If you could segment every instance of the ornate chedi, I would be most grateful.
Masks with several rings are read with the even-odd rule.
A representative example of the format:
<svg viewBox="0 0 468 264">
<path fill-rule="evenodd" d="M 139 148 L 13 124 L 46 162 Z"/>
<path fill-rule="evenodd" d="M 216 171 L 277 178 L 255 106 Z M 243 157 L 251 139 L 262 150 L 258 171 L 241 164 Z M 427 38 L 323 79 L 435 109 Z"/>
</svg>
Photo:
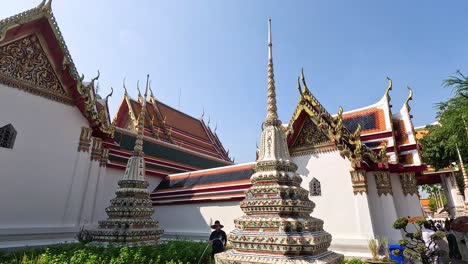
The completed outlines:
<svg viewBox="0 0 468 264">
<path fill-rule="evenodd" d="M 272 56 L 271 31 L 271 21 L 269 29 L 268 98 L 267 116 L 261 136 L 260 149 L 257 161 L 251 178 L 252 186 L 246 193 L 246 199 L 242 201 L 240 205 L 245 215 L 235 220 L 236 229 L 229 234 L 229 239 L 234 249 L 215 255 L 216 263 L 319 263 L 342 263 L 343 256 L 327 250 L 332 240 L 331 235 L 323 230 L 323 221 L 310 216 L 315 206 L 313 202 L 309 200 L 307 191 L 300 187 L 301 177 L 296 171 L 298 167 L 291 160 L 286 141 L 286 132 L 278 118 L 277 111 Z"/>
<path fill-rule="evenodd" d="M 93 238 L 94 243 L 104 244 L 108 243 L 119 244 L 143 244 L 156 242 L 164 231 L 159 228 L 159 223 L 152 218 L 154 211 L 151 200 L 149 196 L 150 192 L 147 188 L 149 184 L 145 179 L 145 165 L 143 148 L 144 126 L 144 118 L 146 111 L 146 98 L 148 87 L 148 81 L 141 113 L 138 119 L 137 132 L 137 137 L 132 157 L 128 161 L 126 169 L 123 178 L 118 183 L 119 187 L 116 191 L 116 197 L 111 200 L 111 206 L 105 209 L 108 216 L 108 220 L 99 221 L 99 228 L 90 232 Z"/>
</svg>

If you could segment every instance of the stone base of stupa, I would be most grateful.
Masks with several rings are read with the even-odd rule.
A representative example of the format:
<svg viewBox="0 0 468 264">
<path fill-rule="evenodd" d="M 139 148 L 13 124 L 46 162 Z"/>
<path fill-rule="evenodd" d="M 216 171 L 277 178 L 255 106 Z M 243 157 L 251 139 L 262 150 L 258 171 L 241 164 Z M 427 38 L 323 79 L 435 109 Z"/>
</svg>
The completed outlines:
<svg viewBox="0 0 468 264">
<path fill-rule="evenodd" d="M 319 264 L 339 264 L 343 263 L 344 259 L 343 255 L 342 255 L 329 251 L 317 255 L 311 256 L 304 255 L 298 256 L 290 256 L 267 254 L 259 254 L 240 252 L 233 249 L 228 251 L 221 253 L 215 255 L 215 262 L 218 264 L 252 264 L 250 263 L 258 264 L 263 263 L 274 264 L 272 263 L 281 264 L 304 264 L 308 263 Z"/>
<path fill-rule="evenodd" d="M 145 228 L 139 229 L 119 228 L 113 229 L 100 228 L 90 231 L 90 233 L 93 238 L 91 244 L 96 245 L 105 246 L 109 245 L 118 246 L 130 246 L 151 245 L 158 244 L 160 236 L 164 233 L 162 230 L 155 228 Z"/>
</svg>

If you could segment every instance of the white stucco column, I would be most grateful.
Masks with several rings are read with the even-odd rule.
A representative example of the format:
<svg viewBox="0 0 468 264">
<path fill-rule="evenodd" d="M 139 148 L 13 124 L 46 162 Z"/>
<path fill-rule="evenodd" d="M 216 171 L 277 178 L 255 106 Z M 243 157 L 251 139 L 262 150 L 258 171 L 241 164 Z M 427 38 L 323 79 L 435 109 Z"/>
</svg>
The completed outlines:
<svg viewBox="0 0 468 264">
<path fill-rule="evenodd" d="M 98 202 L 97 200 L 99 196 L 97 191 L 101 190 L 102 186 L 100 186 L 102 183 L 101 177 L 106 177 L 107 170 L 107 166 L 109 149 L 107 149 L 103 148 L 100 160 L 100 166 L 98 174 L 96 181 L 96 185 L 94 189 L 93 202 L 92 208 L 91 211 L 90 224 L 92 225 L 96 225 L 99 219 L 96 217 L 97 213 L 96 210 L 98 210 L 97 206 Z"/>
<path fill-rule="evenodd" d="M 84 187 L 84 180 L 87 177 L 90 163 L 91 128 L 86 127 L 82 127 L 79 144 L 77 150 L 78 150 L 76 159 L 74 165 L 73 174 L 68 185 L 68 189 L 64 211 L 63 215 L 62 220 L 63 225 L 73 227 L 78 227 L 77 219 L 80 213 L 81 201 L 84 195 L 83 191 Z"/>
<path fill-rule="evenodd" d="M 367 236 L 369 238 L 374 238 L 374 231 L 372 226 L 371 211 L 369 203 L 367 178 L 365 170 L 350 170 L 351 177 L 353 190 L 355 202 L 355 206 L 358 212 L 357 217 L 358 215 L 359 231 L 363 236 Z"/>
<path fill-rule="evenodd" d="M 420 203 L 416 179 L 414 172 L 405 172 L 403 173 L 391 173 L 390 175 L 392 183 L 393 198 L 395 203 L 396 208 L 398 217 L 407 217 L 424 216 Z"/>
<path fill-rule="evenodd" d="M 90 225 L 92 221 L 91 217 L 92 217 L 94 202 L 95 204 L 96 194 L 97 182 L 100 169 L 100 165 L 102 152 L 102 140 L 98 138 L 93 138 L 92 149 L 91 151 L 90 164 L 87 175 L 84 180 L 84 187 L 82 201 L 80 208 L 80 215 L 78 221 L 80 226 L 86 225 Z"/>
<path fill-rule="evenodd" d="M 380 171 L 376 172 L 367 172 L 368 187 L 369 203 L 371 207 L 372 224 L 375 232 L 375 236 L 383 237 L 387 237 L 391 243 L 395 243 L 401 239 L 402 235 L 400 231 L 393 228 L 393 223 L 398 217 L 397 211 L 393 197 L 392 182 L 392 178 L 388 171 Z"/>
</svg>

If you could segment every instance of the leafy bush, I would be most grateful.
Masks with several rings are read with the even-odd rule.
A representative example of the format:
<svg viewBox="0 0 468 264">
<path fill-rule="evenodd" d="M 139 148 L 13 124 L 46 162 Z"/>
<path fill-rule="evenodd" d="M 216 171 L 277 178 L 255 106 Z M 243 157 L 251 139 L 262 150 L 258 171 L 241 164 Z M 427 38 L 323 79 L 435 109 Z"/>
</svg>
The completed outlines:
<svg viewBox="0 0 468 264">
<path fill-rule="evenodd" d="M 146 263 L 151 264 L 197 264 L 208 243 L 187 241 L 169 241 L 169 243 L 151 246 L 127 247 L 107 247 L 107 248 L 81 244 L 65 244 L 52 246 L 42 249 L 28 249 L 17 251 L 7 255 L 0 255 L 0 263 L 5 264 L 59 264 L 63 263 L 76 264 L 142 264 Z M 215 263 L 211 259 L 211 249 L 209 248 L 204 255 L 200 263 Z"/>
<path fill-rule="evenodd" d="M 417 263 L 430 264 L 435 262 L 439 256 L 439 252 L 436 246 L 436 241 L 444 238 L 446 234 L 444 232 L 440 231 L 435 232 L 430 238 L 427 246 L 422 237 L 423 225 L 430 225 L 424 217 L 419 217 L 407 219 L 405 216 L 396 220 L 393 225 L 394 229 L 402 230 L 405 234 L 405 238 L 398 242 L 399 245 L 405 247 L 404 251 L 400 253 L 400 250 L 394 250 L 392 253 L 397 256 L 402 255 L 402 254 L 412 263 Z M 409 231 L 407 228 L 408 224 L 413 225 L 414 232 Z"/>
<path fill-rule="evenodd" d="M 364 264 L 365 262 L 360 259 L 356 258 L 352 258 L 354 259 L 346 259 L 344 260 L 344 264 Z"/>
</svg>

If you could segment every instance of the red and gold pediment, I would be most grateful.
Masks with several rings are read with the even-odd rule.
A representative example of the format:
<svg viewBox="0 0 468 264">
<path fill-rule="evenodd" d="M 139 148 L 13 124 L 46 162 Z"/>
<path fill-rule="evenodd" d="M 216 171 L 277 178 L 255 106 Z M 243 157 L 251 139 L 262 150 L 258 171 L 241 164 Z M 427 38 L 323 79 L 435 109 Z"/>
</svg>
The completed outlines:
<svg viewBox="0 0 468 264">
<path fill-rule="evenodd" d="M 309 150 L 319 150 L 323 148 L 323 147 L 328 148 L 334 145 L 327 136 L 323 132 L 322 130 L 318 128 L 316 124 L 310 118 L 305 118 L 296 138 L 295 138 L 294 142 L 290 148 L 292 153 L 301 152 Z"/>
<path fill-rule="evenodd" d="M 42 96 L 57 101 L 69 104 L 73 104 L 73 98 L 70 94 L 64 87 L 58 78 L 36 34 L 29 35 L 0 46 L 0 80 L 4 83 L 37 95 Z"/>
</svg>

